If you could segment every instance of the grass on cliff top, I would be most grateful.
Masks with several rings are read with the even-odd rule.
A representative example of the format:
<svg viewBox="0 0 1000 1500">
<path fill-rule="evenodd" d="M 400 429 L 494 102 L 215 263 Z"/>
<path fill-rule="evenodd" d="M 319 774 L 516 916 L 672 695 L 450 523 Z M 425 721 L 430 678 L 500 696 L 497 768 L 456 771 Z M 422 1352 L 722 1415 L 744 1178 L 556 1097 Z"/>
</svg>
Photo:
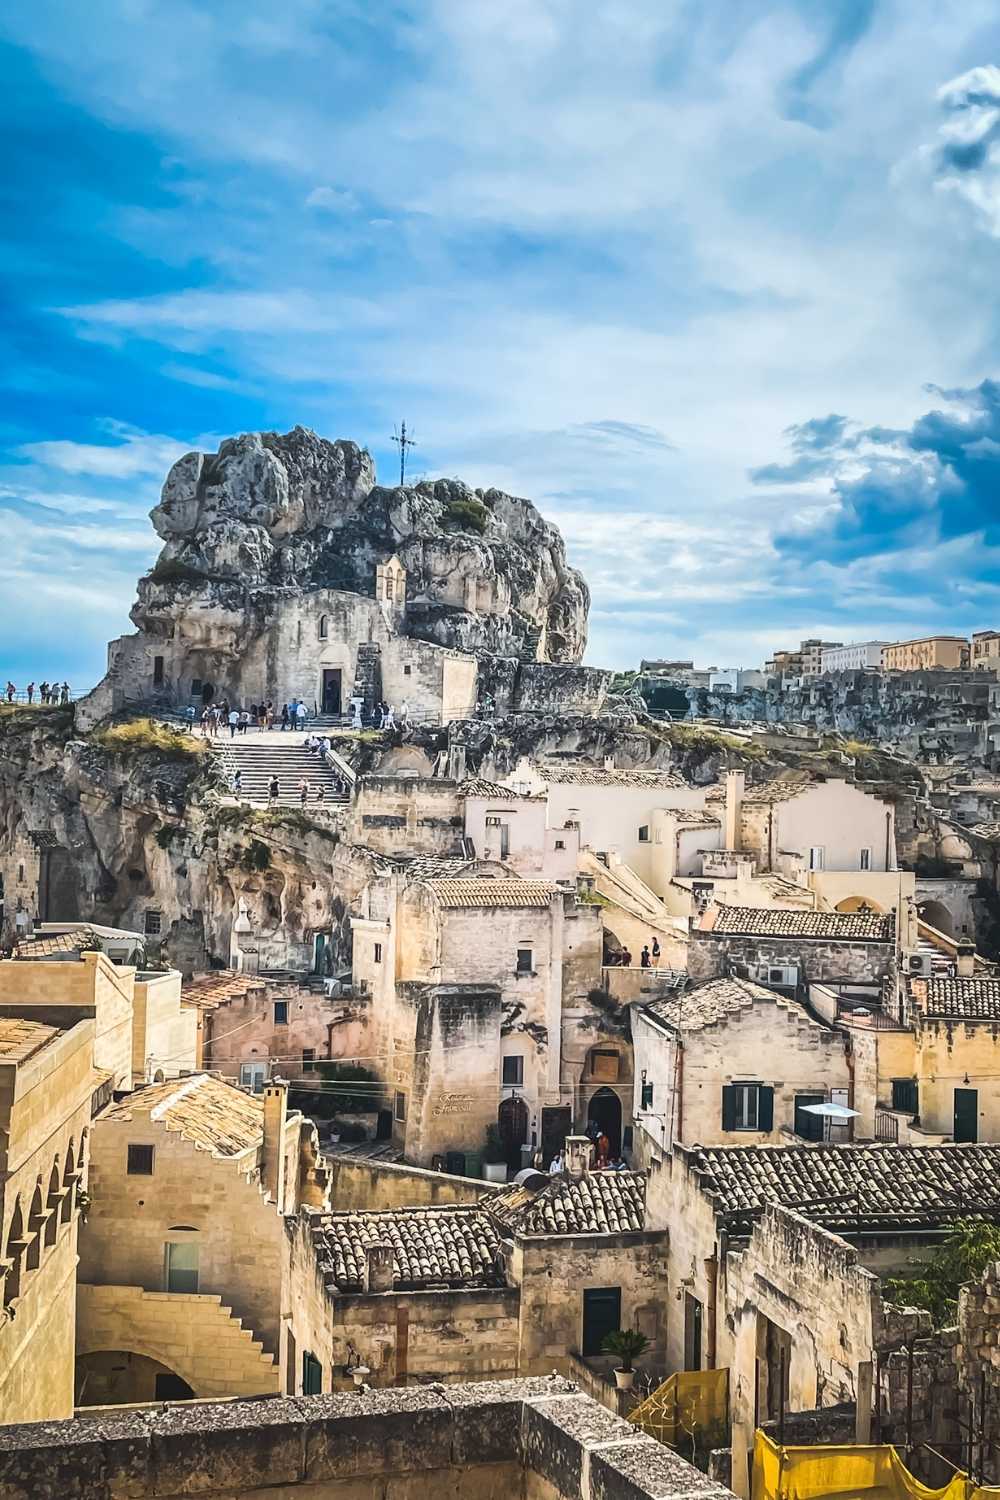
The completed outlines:
<svg viewBox="0 0 1000 1500">
<path fill-rule="evenodd" d="M 766 750 L 753 742 L 709 726 L 675 721 L 656 725 L 656 734 L 682 751 L 702 752 L 706 755 L 724 752 L 738 754 L 748 760 L 762 760 L 767 758 Z"/>
<path fill-rule="evenodd" d="M 0 733 L 19 733 L 39 727 L 58 729 L 69 727 L 73 722 L 73 705 L 50 705 L 5 702 L 0 702 Z"/>
<path fill-rule="evenodd" d="M 92 736 L 93 742 L 109 753 L 123 758 L 148 754 L 157 755 L 160 759 L 192 763 L 202 760 L 210 753 L 209 744 L 189 733 L 177 730 L 161 722 L 144 717 L 96 731 Z"/>
</svg>

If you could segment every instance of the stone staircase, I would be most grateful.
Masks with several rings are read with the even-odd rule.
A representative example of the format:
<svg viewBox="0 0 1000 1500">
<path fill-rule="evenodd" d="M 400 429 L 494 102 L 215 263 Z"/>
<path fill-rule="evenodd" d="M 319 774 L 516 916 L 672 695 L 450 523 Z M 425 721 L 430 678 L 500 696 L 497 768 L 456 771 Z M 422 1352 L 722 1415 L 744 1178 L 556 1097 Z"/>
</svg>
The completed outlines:
<svg viewBox="0 0 1000 1500">
<path fill-rule="evenodd" d="M 267 806 L 268 788 L 272 777 L 277 776 L 280 790 L 276 805 L 288 807 L 301 806 L 299 784 L 304 778 L 309 784 L 309 809 L 317 805 L 317 792 L 322 786 L 325 805 L 347 803 L 349 796 L 349 776 L 306 749 L 298 733 L 288 735 L 286 743 L 272 738 L 237 737 L 214 742 L 213 749 L 223 762 L 227 781 L 231 784 L 233 774 L 238 769 L 241 774 L 240 800 L 255 806 Z"/>
<path fill-rule="evenodd" d="M 356 660 L 355 677 L 352 697 L 363 699 L 365 720 L 368 720 L 382 697 L 381 662 L 381 653 L 379 644 L 375 642 L 367 642 L 358 644 Z"/>
<path fill-rule="evenodd" d="M 537 662 L 539 646 L 542 632 L 540 626 L 529 626 L 524 636 L 518 656 L 519 661 L 523 664 L 531 664 Z"/>
</svg>

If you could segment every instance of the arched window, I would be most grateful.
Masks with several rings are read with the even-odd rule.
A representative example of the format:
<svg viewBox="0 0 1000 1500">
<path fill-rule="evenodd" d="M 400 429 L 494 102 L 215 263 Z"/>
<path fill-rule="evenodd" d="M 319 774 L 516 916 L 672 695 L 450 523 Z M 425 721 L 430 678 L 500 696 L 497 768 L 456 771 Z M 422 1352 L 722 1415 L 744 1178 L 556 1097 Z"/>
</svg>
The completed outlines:
<svg viewBox="0 0 1000 1500">
<path fill-rule="evenodd" d="M 58 1162 L 54 1160 L 50 1176 L 46 1206 L 48 1213 L 48 1217 L 46 1221 L 44 1238 L 46 1246 L 53 1246 L 56 1240 L 60 1219 L 61 1183 Z"/>
<path fill-rule="evenodd" d="M 10 1263 L 4 1283 L 3 1302 L 5 1307 L 18 1298 L 20 1294 L 24 1228 L 20 1199 L 15 1204 L 9 1227 L 5 1257 Z"/>
<path fill-rule="evenodd" d="M 328 635 L 328 618 L 326 614 L 322 614 L 319 620 L 319 638 L 326 640 Z"/>
<path fill-rule="evenodd" d="M 28 1235 L 29 1243 L 27 1252 L 26 1269 L 30 1271 L 38 1268 L 41 1260 L 42 1238 L 45 1221 L 45 1216 L 41 1185 L 37 1183 L 33 1197 L 28 1222 Z"/>
</svg>

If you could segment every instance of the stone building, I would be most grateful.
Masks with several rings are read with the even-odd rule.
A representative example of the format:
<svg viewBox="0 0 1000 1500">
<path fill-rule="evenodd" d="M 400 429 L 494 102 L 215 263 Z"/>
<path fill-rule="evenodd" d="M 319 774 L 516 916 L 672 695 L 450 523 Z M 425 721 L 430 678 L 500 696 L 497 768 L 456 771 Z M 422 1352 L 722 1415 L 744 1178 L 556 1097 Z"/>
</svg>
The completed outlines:
<svg viewBox="0 0 1000 1500">
<path fill-rule="evenodd" d="M 963 670 L 969 667 L 969 642 L 966 638 L 941 635 L 893 643 L 884 647 L 882 653 L 882 670 L 887 671 L 948 670 Z"/>
<path fill-rule="evenodd" d="M 499 1495 L 535 1500 L 596 1500 L 597 1496 L 628 1496 L 630 1500 L 679 1500 L 696 1493 L 703 1500 L 732 1500 L 730 1490 L 708 1479 L 677 1454 L 597 1404 L 564 1378 L 547 1378 L 450 1386 L 447 1393 L 429 1389 L 359 1392 L 346 1402 L 301 1398 L 227 1404 L 200 1403 L 188 1409 L 115 1413 L 112 1442 L 105 1424 L 81 1419 L 57 1427 L 29 1425 L 12 1433 L 0 1457 L 0 1487 L 13 1494 L 40 1496 L 63 1494 L 70 1475 L 81 1500 L 101 1500 L 125 1490 L 136 1500 L 177 1500 L 198 1492 L 271 1500 L 278 1492 L 292 1500 L 351 1500 L 359 1494 L 425 1500 L 447 1493 L 480 1500 Z"/>
<path fill-rule="evenodd" d="M 575 892 L 544 881 L 460 875 L 424 878 L 416 870 L 412 879 L 393 873 L 369 885 L 354 921 L 353 985 L 372 996 L 372 1054 L 379 1058 L 392 1098 L 394 1134 L 411 1162 L 430 1164 L 436 1156 L 482 1151 L 488 1126 L 499 1124 L 511 1168 L 536 1149 L 552 1155 L 567 1132 L 597 1119 L 618 1149 L 631 1116 L 631 1055 L 615 1005 L 596 1006 L 589 997 L 602 993 L 602 926 L 600 906 L 577 900 Z"/>
<path fill-rule="evenodd" d="M 783 990 L 800 994 L 808 984 L 841 982 L 877 989 L 895 964 L 895 917 L 868 912 L 824 912 L 711 905 L 690 930 L 688 968 L 692 979 L 709 979 L 729 974 L 777 985 Z"/>
<path fill-rule="evenodd" d="M 90 1123 L 94 1098 L 103 1077 L 93 1067 L 94 1023 L 92 1015 L 70 1017 L 61 1027 L 36 1019 L 0 1014 L 0 1421 L 10 1423 L 72 1417 L 74 1401 L 73 1380 L 77 1242 L 82 1196 L 87 1184 Z"/>
<path fill-rule="evenodd" d="M 132 618 L 138 632 L 110 643 L 107 677 L 77 708 L 77 725 L 87 727 L 130 702 L 200 703 L 223 698 L 241 704 L 303 700 L 314 713 L 343 714 L 355 698 L 370 709 L 383 698 L 419 721 L 437 724 L 470 717 L 479 697 L 487 694 L 499 711 L 550 709 L 555 701 L 591 711 L 603 695 L 607 674 L 573 666 L 583 654 L 589 596 L 581 576 L 566 564 L 562 538 L 526 500 L 445 481 L 388 489 L 377 486 L 371 456 L 350 442 L 330 443 L 298 427 L 292 433 L 249 433 L 223 443 L 215 454 L 190 453 L 173 465 L 151 519 L 165 545 L 152 571 L 140 580 Z"/>
<path fill-rule="evenodd" d="M 550 1177 L 538 1173 L 474 1204 L 448 1204 L 348 1212 L 307 1212 L 300 1217 L 293 1248 L 292 1335 L 299 1350 L 303 1391 L 350 1389 L 355 1366 L 365 1366 L 367 1382 L 379 1386 L 572 1370 L 581 1358 L 601 1360 L 601 1339 L 618 1327 L 640 1327 L 651 1340 L 646 1362 L 654 1369 L 662 1365 L 666 1327 L 667 1235 L 646 1225 L 643 1173 L 591 1171 L 591 1142 L 570 1138 L 566 1174 Z"/>
<path fill-rule="evenodd" d="M 261 1395 L 282 1390 L 290 1357 L 284 1309 L 289 1260 L 284 1218 L 303 1204 L 321 1205 L 325 1192 L 314 1128 L 298 1113 L 288 1111 L 285 1085 L 268 1085 L 259 1099 L 204 1073 L 138 1090 L 101 1113 L 92 1130 L 92 1205 L 80 1244 L 77 1339 L 77 1404 L 119 1403 L 173 1396 Z"/>
<path fill-rule="evenodd" d="M 818 1018 L 798 1002 L 748 980 L 728 977 L 711 980 L 681 994 L 669 995 L 631 1009 L 634 1056 L 634 1114 L 637 1130 L 647 1134 L 657 1146 L 669 1148 L 674 1140 L 688 1144 L 779 1143 L 793 1133 L 810 1140 L 823 1139 L 823 1120 L 805 1112 L 804 1106 L 825 1102 L 851 1103 L 852 1072 L 846 1034 Z M 835 1138 L 846 1127 L 834 1126 Z"/>
</svg>

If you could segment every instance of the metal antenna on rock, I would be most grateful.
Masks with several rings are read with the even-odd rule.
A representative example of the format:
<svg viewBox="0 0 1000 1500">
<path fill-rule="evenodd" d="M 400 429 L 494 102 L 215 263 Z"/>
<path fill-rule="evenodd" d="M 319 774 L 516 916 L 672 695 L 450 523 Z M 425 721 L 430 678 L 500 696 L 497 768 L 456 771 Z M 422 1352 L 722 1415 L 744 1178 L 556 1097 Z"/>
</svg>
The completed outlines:
<svg viewBox="0 0 1000 1500">
<path fill-rule="evenodd" d="M 400 487 L 405 483 L 405 473 L 407 449 L 416 446 L 416 440 L 407 435 L 405 420 L 399 427 L 394 429 L 392 440 L 399 448 L 400 460 Z"/>
</svg>

